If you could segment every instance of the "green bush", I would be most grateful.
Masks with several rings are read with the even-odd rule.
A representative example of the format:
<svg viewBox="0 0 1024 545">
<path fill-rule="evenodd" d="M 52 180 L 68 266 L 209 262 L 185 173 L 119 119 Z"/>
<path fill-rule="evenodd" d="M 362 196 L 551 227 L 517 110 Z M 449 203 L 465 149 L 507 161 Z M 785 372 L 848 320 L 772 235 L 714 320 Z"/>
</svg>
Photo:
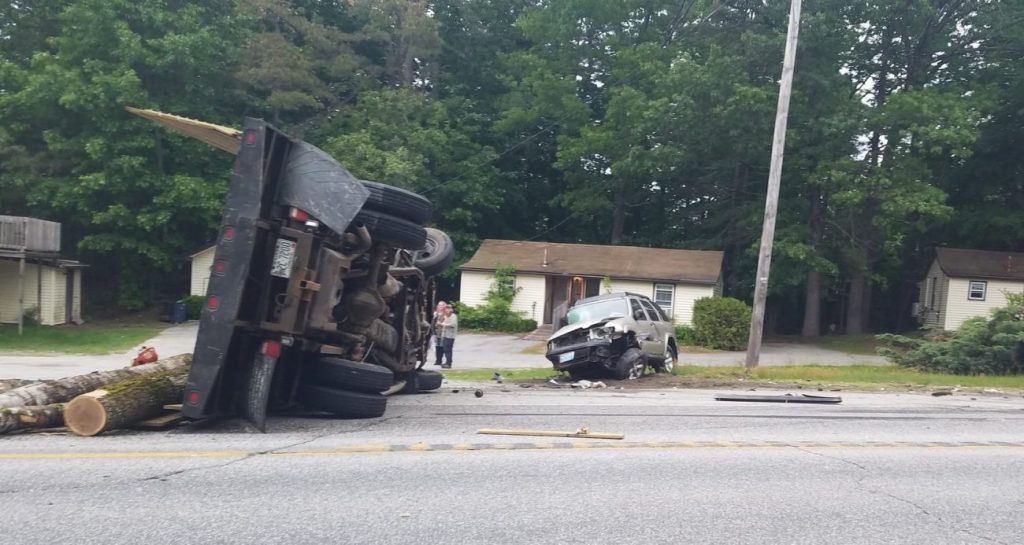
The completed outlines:
<svg viewBox="0 0 1024 545">
<path fill-rule="evenodd" d="M 697 334 L 696 329 L 688 325 L 677 325 L 675 328 L 675 335 L 678 346 L 698 346 L 701 344 Z"/>
<path fill-rule="evenodd" d="M 205 300 L 203 296 L 191 295 L 182 299 L 185 305 L 186 320 L 196 320 L 200 318 L 201 313 Z"/>
<path fill-rule="evenodd" d="M 1024 296 L 1010 294 L 1008 306 L 994 310 L 989 317 L 976 317 L 965 321 L 955 333 L 942 333 L 923 339 L 887 334 L 876 336 L 884 345 L 878 352 L 899 366 L 929 371 L 965 375 L 1015 375 L 1024 373 Z"/>
<path fill-rule="evenodd" d="M 751 317 L 751 308 L 744 302 L 733 298 L 711 297 L 697 300 L 694 305 L 693 326 L 699 344 L 710 348 L 735 351 L 744 349 L 747 343 Z"/>
<path fill-rule="evenodd" d="M 510 305 L 504 302 L 494 303 L 488 302 L 483 305 L 474 307 L 456 303 L 460 326 L 466 329 L 473 330 L 516 333 L 532 331 L 537 328 L 537 321 L 524 318 L 510 308 Z"/>
<path fill-rule="evenodd" d="M 495 273 L 495 280 L 485 297 L 486 301 L 483 305 L 476 307 L 456 303 L 460 326 L 464 329 L 515 333 L 532 331 L 538 327 L 535 320 L 525 318 L 511 308 L 512 302 L 519 289 L 514 287 L 515 268 L 499 268 Z"/>
</svg>

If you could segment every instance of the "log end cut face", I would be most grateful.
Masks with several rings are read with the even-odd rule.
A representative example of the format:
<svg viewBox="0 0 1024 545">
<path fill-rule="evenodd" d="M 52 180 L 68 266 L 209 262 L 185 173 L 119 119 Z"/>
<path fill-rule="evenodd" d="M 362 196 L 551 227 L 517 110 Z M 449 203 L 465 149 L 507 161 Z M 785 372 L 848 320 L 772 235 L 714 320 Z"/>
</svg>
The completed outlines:
<svg viewBox="0 0 1024 545">
<path fill-rule="evenodd" d="M 106 390 L 98 390 L 76 397 L 66 406 L 64 416 L 67 427 L 74 433 L 81 436 L 95 436 L 104 430 L 107 424 L 107 412 L 98 399 L 106 394 Z"/>
</svg>

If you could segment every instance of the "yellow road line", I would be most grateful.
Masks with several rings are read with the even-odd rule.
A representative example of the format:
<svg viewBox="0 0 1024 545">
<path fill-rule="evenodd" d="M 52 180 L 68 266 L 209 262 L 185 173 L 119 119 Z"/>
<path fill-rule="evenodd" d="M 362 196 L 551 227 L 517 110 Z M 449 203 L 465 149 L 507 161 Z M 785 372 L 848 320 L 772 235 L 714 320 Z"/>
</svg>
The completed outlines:
<svg viewBox="0 0 1024 545">
<path fill-rule="evenodd" d="M 1024 442 L 862 442 L 836 441 L 829 442 L 813 441 L 783 442 L 779 441 L 719 441 L 582 442 L 488 443 L 469 443 L 439 444 L 417 443 L 392 445 L 386 444 L 370 444 L 348 445 L 329 449 L 265 451 L 232 450 L 69 452 L 0 452 L 0 460 L 46 460 L 127 459 L 191 458 L 222 458 L 260 456 L 329 456 L 376 453 L 468 452 L 523 450 L 529 451 L 554 450 L 693 449 L 777 449 L 782 448 L 827 449 L 843 448 L 852 449 L 875 448 L 905 449 L 1024 448 Z"/>
</svg>

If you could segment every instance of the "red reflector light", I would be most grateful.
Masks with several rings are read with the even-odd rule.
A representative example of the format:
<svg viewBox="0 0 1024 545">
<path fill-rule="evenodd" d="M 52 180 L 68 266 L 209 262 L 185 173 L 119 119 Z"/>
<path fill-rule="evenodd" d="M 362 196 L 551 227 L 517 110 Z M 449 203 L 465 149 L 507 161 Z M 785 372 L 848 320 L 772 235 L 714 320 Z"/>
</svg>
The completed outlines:
<svg viewBox="0 0 1024 545">
<path fill-rule="evenodd" d="M 245 133 L 244 139 L 246 144 L 251 146 L 255 144 L 257 137 L 256 132 L 250 131 Z"/>
<path fill-rule="evenodd" d="M 197 405 L 200 400 L 200 395 L 198 391 L 193 390 L 189 393 L 188 398 L 188 403 L 191 405 Z"/>
<path fill-rule="evenodd" d="M 207 307 L 212 311 L 216 311 L 219 306 L 219 298 L 215 295 L 211 295 L 208 299 Z"/>
<path fill-rule="evenodd" d="M 232 241 L 235 236 L 235 230 L 229 226 L 224 228 L 222 235 L 222 239 L 225 241 Z"/>
<path fill-rule="evenodd" d="M 279 358 L 281 354 L 281 350 L 282 346 L 280 342 L 276 341 L 265 341 L 262 346 L 261 351 L 266 356 L 273 358 Z"/>
<path fill-rule="evenodd" d="M 310 215 L 306 212 L 300 209 L 296 208 L 290 208 L 290 218 L 294 220 L 303 222 L 310 219 Z"/>
<path fill-rule="evenodd" d="M 220 260 L 215 262 L 214 266 L 214 270 L 215 274 L 220 275 L 224 275 L 226 268 L 226 263 Z"/>
</svg>

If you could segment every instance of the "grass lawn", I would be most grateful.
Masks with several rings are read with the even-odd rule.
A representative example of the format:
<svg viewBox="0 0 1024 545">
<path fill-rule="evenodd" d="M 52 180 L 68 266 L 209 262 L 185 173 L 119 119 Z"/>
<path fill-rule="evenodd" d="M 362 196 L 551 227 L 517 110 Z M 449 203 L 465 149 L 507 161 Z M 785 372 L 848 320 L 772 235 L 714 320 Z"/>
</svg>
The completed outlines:
<svg viewBox="0 0 1024 545">
<path fill-rule="evenodd" d="M 752 385 L 778 383 L 802 385 L 813 387 L 820 384 L 835 387 L 857 388 L 873 390 L 888 387 L 946 387 L 1024 389 L 1024 376 L 962 376 L 919 372 L 894 366 L 808 366 L 759 367 L 748 376 L 740 366 L 726 367 L 681 366 L 674 369 L 676 377 L 687 379 L 685 387 L 701 387 L 700 380 L 706 380 L 708 386 L 721 388 L 734 380 L 736 386 L 748 387 Z M 488 381 L 497 372 L 510 381 L 546 380 L 561 375 L 552 369 L 501 369 L 444 371 L 445 376 L 451 379 L 469 381 Z M 668 387 L 672 385 L 665 381 L 673 378 L 666 376 L 655 383 L 650 381 L 651 387 Z"/>
<path fill-rule="evenodd" d="M 16 325 L 0 325 L 0 353 L 51 353 L 102 354 L 125 351 L 156 335 L 167 326 L 158 323 L 138 325 L 92 323 L 81 326 L 39 326 L 25 327 L 23 335 L 19 336 Z"/>
</svg>

